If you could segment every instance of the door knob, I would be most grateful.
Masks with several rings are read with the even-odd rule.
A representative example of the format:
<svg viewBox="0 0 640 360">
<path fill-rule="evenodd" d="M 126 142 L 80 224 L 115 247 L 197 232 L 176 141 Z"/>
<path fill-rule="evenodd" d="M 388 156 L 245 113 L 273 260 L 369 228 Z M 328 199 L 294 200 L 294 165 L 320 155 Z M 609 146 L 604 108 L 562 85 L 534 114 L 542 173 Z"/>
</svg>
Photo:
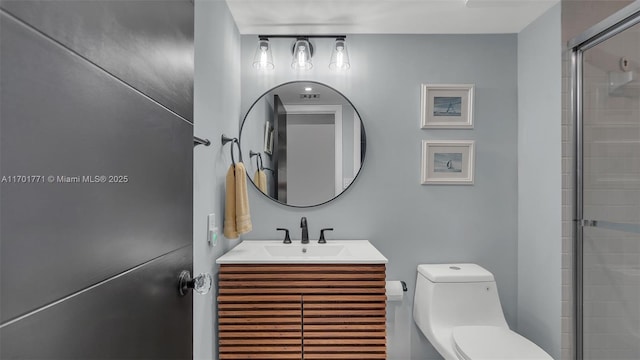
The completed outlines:
<svg viewBox="0 0 640 360">
<path fill-rule="evenodd" d="M 212 284 L 212 276 L 208 273 L 202 273 L 192 279 L 189 270 L 183 270 L 179 276 L 178 289 L 181 296 L 187 295 L 191 288 L 200 294 L 206 294 L 210 291 Z"/>
</svg>

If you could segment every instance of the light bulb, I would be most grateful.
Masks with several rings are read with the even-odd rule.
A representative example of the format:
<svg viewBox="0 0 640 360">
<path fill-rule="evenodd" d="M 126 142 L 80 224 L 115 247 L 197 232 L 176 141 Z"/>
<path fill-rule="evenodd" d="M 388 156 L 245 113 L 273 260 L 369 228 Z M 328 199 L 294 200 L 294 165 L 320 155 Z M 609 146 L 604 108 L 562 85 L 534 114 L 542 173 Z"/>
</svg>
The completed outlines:
<svg viewBox="0 0 640 360">
<path fill-rule="evenodd" d="M 267 54 L 266 49 L 262 49 L 260 59 L 260 67 L 262 68 L 266 68 L 267 64 Z"/>
<path fill-rule="evenodd" d="M 305 46 L 301 46 L 299 47 L 298 56 L 298 66 L 302 68 L 303 67 L 304 67 L 306 61 L 305 54 L 304 49 L 305 51 Z"/>
</svg>

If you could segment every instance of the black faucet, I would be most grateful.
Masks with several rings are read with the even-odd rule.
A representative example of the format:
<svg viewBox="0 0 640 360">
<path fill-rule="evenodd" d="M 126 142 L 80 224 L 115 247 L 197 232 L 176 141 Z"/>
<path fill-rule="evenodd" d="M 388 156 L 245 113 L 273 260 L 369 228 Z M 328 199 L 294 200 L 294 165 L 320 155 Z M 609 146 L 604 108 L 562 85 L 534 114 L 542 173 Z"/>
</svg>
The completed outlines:
<svg viewBox="0 0 640 360">
<path fill-rule="evenodd" d="M 301 243 L 304 244 L 308 244 L 309 242 L 308 229 L 307 225 L 307 221 L 306 217 L 302 217 L 300 226 L 302 229 L 302 236 Z"/>
<path fill-rule="evenodd" d="M 289 231 L 288 229 L 284 228 L 278 228 L 275 230 L 281 231 L 285 231 L 285 237 L 283 243 L 286 244 L 290 244 L 292 243 L 290 238 Z"/>
<path fill-rule="evenodd" d="M 335 229 L 331 228 L 323 228 L 320 233 L 320 237 L 318 241 L 318 243 L 323 244 L 327 243 L 326 239 L 325 238 L 324 232 L 327 231 L 332 231 Z"/>
</svg>

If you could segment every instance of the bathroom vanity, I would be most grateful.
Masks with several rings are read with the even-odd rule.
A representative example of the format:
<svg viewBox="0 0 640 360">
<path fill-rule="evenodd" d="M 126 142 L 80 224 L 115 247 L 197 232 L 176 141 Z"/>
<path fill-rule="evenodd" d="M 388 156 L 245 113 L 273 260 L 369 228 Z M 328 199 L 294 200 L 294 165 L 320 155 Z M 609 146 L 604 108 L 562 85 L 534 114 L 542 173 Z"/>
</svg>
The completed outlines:
<svg viewBox="0 0 640 360">
<path fill-rule="evenodd" d="M 366 240 L 332 240 L 327 244 L 284 244 L 280 241 L 245 241 L 217 260 L 219 267 L 218 321 L 219 359 L 386 359 L 386 316 L 385 271 L 387 259 Z"/>
</svg>

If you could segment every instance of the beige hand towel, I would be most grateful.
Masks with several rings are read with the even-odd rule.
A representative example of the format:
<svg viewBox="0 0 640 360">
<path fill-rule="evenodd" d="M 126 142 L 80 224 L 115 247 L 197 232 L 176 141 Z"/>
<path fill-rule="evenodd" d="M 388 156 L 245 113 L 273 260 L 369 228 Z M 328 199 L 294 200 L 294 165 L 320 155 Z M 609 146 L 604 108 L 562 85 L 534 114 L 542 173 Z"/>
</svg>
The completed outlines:
<svg viewBox="0 0 640 360">
<path fill-rule="evenodd" d="M 229 239 L 236 239 L 240 235 L 248 232 L 252 230 L 252 225 L 250 216 L 248 198 L 246 178 L 246 170 L 242 162 L 238 162 L 235 166 L 231 165 L 227 173 L 226 178 L 225 216 L 224 223 L 224 236 Z"/>
<path fill-rule="evenodd" d="M 224 225 L 224 236 L 228 239 L 235 239 L 239 236 L 236 225 L 236 193 L 235 170 L 233 163 L 229 169 L 226 176 L 225 210 Z"/>
<path fill-rule="evenodd" d="M 267 179 L 266 174 L 265 172 L 261 170 L 257 170 L 254 175 L 254 182 L 257 188 L 264 193 L 267 194 Z"/>
<path fill-rule="evenodd" d="M 247 233 L 252 230 L 252 226 L 248 199 L 247 184 L 247 176 L 245 167 L 243 163 L 238 162 L 235 167 L 235 192 L 236 228 L 239 235 Z"/>
</svg>

